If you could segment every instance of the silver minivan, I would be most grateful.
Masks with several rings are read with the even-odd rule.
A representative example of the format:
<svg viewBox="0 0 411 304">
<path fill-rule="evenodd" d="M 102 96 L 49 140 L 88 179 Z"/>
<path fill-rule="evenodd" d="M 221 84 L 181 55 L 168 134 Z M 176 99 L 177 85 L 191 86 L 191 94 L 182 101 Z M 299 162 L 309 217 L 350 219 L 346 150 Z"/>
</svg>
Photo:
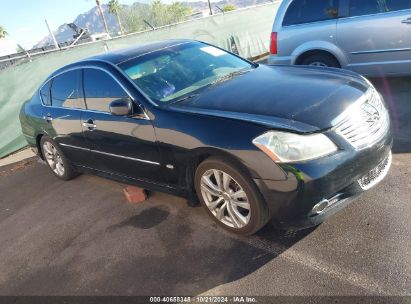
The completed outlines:
<svg viewBox="0 0 411 304">
<path fill-rule="evenodd" d="M 411 0 L 283 0 L 280 6 L 272 29 L 269 64 L 289 64 L 339 67 L 351 70 L 366 76 L 392 76 L 411 75 Z"/>
</svg>

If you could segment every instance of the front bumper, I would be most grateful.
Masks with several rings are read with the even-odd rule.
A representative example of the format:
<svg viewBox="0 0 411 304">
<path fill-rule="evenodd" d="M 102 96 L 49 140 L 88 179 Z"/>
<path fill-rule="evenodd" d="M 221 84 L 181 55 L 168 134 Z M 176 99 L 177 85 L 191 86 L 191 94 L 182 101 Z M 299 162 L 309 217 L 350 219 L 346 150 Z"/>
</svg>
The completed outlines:
<svg viewBox="0 0 411 304">
<path fill-rule="evenodd" d="M 287 180 L 278 181 L 258 179 L 254 180 L 268 205 L 271 217 L 280 227 L 285 228 L 301 229 L 316 226 L 349 204 L 368 187 L 361 187 L 358 181 L 383 163 L 391 156 L 392 136 L 389 131 L 386 136 L 373 146 L 365 150 L 357 151 L 348 148 L 328 157 L 300 164 L 280 165 L 287 175 Z M 332 202 L 321 213 L 313 214 L 313 207 L 324 201 Z M 383 179 L 375 179 L 374 185 Z"/>
</svg>

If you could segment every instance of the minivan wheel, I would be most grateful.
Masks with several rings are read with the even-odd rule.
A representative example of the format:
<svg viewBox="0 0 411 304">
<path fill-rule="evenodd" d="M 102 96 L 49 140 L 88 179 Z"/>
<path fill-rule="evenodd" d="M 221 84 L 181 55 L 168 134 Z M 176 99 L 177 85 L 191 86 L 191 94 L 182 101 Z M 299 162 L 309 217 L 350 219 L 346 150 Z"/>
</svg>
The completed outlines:
<svg viewBox="0 0 411 304">
<path fill-rule="evenodd" d="M 59 178 L 63 180 L 69 180 L 73 178 L 77 175 L 68 159 L 66 158 L 61 150 L 55 142 L 51 139 L 45 136 L 43 136 L 40 141 L 41 151 L 46 162 L 54 174 Z"/>
<path fill-rule="evenodd" d="M 304 61 L 303 59 L 302 65 L 314 66 L 323 67 L 329 67 L 340 68 L 340 64 L 338 62 L 333 56 L 326 54 L 317 54 L 307 57 Z"/>
<path fill-rule="evenodd" d="M 267 223 L 269 218 L 268 209 L 253 181 L 248 176 L 225 160 L 220 158 L 212 158 L 208 159 L 201 163 L 197 169 L 195 176 L 195 188 L 200 201 L 207 212 L 220 226 L 231 232 L 242 235 L 249 235 L 253 234 L 259 230 Z"/>
</svg>

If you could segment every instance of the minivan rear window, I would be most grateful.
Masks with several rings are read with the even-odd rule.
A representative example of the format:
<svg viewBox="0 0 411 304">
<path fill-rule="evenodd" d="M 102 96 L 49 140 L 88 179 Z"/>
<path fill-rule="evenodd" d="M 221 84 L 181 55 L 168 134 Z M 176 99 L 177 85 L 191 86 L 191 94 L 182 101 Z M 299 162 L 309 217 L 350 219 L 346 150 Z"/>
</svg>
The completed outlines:
<svg viewBox="0 0 411 304">
<path fill-rule="evenodd" d="M 314 22 L 328 20 L 337 18 L 338 14 L 339 0 L 294 0 L 290 5 L 287 11 L 283 21 L 283 26 L 293 25 Z"/>
</svg>

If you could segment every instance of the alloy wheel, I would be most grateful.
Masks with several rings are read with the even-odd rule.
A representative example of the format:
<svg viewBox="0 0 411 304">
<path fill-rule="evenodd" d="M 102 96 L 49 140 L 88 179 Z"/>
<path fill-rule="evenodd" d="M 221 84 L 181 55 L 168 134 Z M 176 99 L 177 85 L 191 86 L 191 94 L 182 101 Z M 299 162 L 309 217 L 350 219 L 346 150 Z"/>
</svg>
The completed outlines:
<svg viewBox="0 0 411 304">
<path fill-rule="evenodd" d="M 204 173 L 201 178 L 201 193 L 206 205 L 212 214 L 222 223 L 232 228 L 240 229 L 244 227 L 249 223 L 251 216 L 251 207 L 247 195 L 239 183 L 227 173 L 220 170 L 212 169 Z"/>
<path fill-rule="evenodd" d="M 63 161 L 59 153 L 53 144 L 48 141 L 45 141 L 43 145 L 44 156 L 48 164 L 53 171 L 53 172 L 59 176 L 63 176 L 65 172 Z"/>
</svg>

